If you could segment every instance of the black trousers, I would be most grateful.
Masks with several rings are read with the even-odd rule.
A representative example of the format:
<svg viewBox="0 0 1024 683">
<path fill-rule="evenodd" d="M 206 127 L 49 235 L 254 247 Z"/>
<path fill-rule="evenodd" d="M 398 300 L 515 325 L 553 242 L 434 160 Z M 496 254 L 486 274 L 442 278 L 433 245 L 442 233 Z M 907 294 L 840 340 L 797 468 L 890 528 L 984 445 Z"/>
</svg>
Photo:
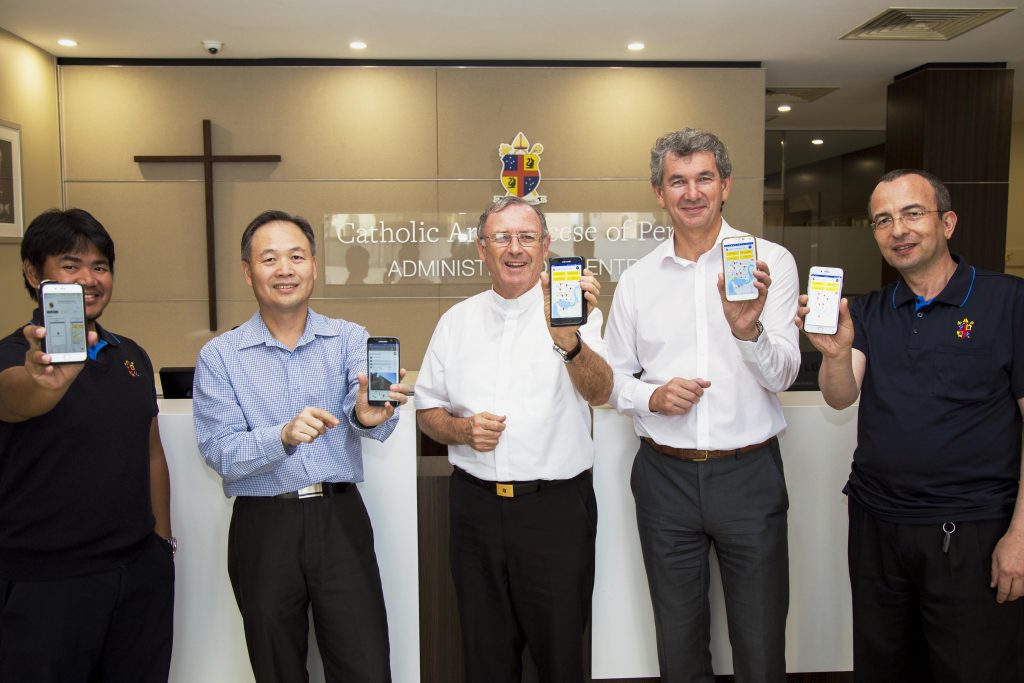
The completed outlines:
<svg viewBox="0 0 1024 683">
<path fill-rule="evenodd" d="M 468 683 L 518 683 L 522 677 L 521 664 L 524 646 L 528 645 L 539 672 L 539 680 L 545 683 L 574 683 L 583 681 L 584 648 L 583 635 L 590 617 L 594 578 L 597 508 L 590 471 L 518 498 L 505 498 L 470 481 L 457 467 L 450 481 L 451 537 L 451 562 L 461 624 L 465 676 Z"/>
<path fill-rule="evenodd" d="M 170 665 L 173 629 L 174 569 L 171 548 L 153 533 L 145 542 L 141 552 L 125 565 L 103 572 L 59 580 L 28 581 L 0 579 L 0 682 L 9 683 L 167 683 Z"/>
<path fill-rule="evenodd" d="M 654 611 L 661 682 L 666 683 L 710 683 L 714 681 L 710 651 L 709 550 L 714 545 L 720 568 L 736 682 L 786 682 L 785 635 L 789 593 L 787 520 L 788 497 L 777 440 L 773 438 L 768 446 L 742 455 L 699 462 L 685 462 L 660 454 L 642 441 L 634 461 L 631 484 L 636 504 L 638 530 Z"/>
<path fill-rule="evenodd" d="M 1007 683 L 1024 681 L 1024 599 L 998 605 L 990 581 L 991 556 L 996 544 L 1008 528 L 1009 519 L 963 522 L 951 519 L 956 525 L 946 553 L 942 550 L 944 535 L 941 524 L 895 524 L 877 519 L 853 498 L 849 500 L 849 533 L 848 556 L 853 604 L 855 680 L 867 683 L 907 683 L 917 681 Z"/>
<path fill-rule="evenodd" d="M 369 518 L 356 486 L 351 484 L 343 493 L 329 497 L 302 499 L 240 497 L 235 501 L 229 534 L 228 571 L 243 622 L 250 661 L 258 683 L 289 683 L 307 681 L 308 611 L 312 604 L 313 621 L 327 682 L 386 683 L 391 680 L 387 618 Z"/>
</svg>

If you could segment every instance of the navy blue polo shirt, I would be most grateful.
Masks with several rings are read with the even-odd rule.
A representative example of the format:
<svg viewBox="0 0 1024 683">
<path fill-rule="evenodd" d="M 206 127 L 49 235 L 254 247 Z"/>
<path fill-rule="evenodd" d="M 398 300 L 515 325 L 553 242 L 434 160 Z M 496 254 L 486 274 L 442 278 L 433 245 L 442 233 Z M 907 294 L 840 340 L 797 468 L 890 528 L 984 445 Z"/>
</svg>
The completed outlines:
<svg viewBox="0 0 1024 683">
<path fill-rule="evenodd" d="M 97 325 L 100 341 L 106 343 L 95 359 L 90 359 L 56 406 L 46 414 L 18 423 L 0 422 L 0 578 L 22 580 L 62 578 L 103 571 L 127 562 L 143 547 L 154 527 L 150 491 L 149 437 L 151 423 L 157 412 L 152 364 L 144 350 L 130 339 L 113 334 Z M 23 364 L 28 344 L 19 328 L 0 341 L 0 371 Z"/>
<path fill-rule="evenodd" d="M 954 255 L 958 267 L 942 292 L 924 305 L 903 280 L 855 300 L 850 308 L 855 330 L 854 347 L 865 354 L 867 363 L 860 397 L 858 439 L 851 474 L 845 491 L 878 518 L 902 523 L 936 523 L 1002 518 L 1012 514 L 1020 478 L 1022 421 L 1018 400 L 1024 396 L 1024 279 L 976 269 Z"/>
</svg>

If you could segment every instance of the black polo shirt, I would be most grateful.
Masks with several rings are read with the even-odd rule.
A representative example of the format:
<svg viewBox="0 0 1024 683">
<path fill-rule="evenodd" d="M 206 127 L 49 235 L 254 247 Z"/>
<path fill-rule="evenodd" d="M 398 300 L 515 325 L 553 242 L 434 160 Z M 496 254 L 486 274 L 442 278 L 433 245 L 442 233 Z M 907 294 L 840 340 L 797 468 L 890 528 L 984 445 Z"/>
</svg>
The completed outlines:
<svg viewBox="0 0 1024 683">
<path fill-rule="evenodd" d="M 157 412 L 152 364 L 143 349 L 126 337 L 119 337 L 97 326 L 101 341 L 107 342 L 94 361 L 89 359 L 60 402 L 46 414 L 19 423 L 0 422 L 0 577 L 18 580 L 53 579 L 104 571 L 125 562 L 141 549 L 154 526 L 149 485 L 149 436 L 151 423 Z M 28 345 L 20 328 L 0 341 L 0 371 L 23 363 Z"/>
<path fill-rule="evenodd" d="M 855 331 L 854 347 L 866 354 L 867 362 L 860 398 L 858 438 L 851 474 L 845 491 L 876 516 L 893 522 L 934 523 L 993 519 L 1011 515 L 1016 498 L 1021 465 L 1022 418 L 1017 400 L 1024 396 L 1024 279 L 977 269 L 956 256 L 957 269 L 943 291 L 920 309 L 917 297 L 903 280 L 855 300 L 850 307 Z"/>
</svg>

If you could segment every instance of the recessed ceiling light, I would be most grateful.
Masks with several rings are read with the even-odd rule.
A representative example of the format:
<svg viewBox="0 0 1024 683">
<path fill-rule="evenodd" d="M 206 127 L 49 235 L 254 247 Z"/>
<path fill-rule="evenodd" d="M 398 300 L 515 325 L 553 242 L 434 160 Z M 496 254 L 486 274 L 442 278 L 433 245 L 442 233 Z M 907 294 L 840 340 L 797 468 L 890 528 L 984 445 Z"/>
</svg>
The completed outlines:
<svg viewBox="0 0 1024 683">
<path fill-rule="evenodd" d="M 778 112 L 783 112 L 783 113 L 791 111 L 791 106 L 789 105 L 784 104 L 777 107 Z"/>
<path fill-rule="evenodd" d="M 368 46 L 365 42 L 361 41 L 354 41 L 350 42 L 349 46 L 351 49 L 360 50 L 364 49 Z"/>
<path fill-rule="evenodd" d="M 66 47 L 76 47 L 78 44 L 78 42 L 72 39 L 68 38 L 62 38 L 57 41 L 59 45 Z"/>
<path fill-rule="evenodd" d="M 824 140 L 820 138 L 816 138 L 811 140 L 812 145 L 822 145 L 824 144 Z"/>
<path fill-rule="evenodd" d="M 628 44 L 627 48 L 632 51 L 639 51 L 645 49 L 645 45 L 643 42 L 635 41 Z"/>
</svg>

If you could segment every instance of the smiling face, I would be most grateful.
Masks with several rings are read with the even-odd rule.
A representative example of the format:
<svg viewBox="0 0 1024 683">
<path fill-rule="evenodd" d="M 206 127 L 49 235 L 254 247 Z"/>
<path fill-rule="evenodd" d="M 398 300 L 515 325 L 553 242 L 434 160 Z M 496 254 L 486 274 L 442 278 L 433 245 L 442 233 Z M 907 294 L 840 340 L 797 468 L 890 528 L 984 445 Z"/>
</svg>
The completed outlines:
<svg viewBox="0 0 1024 683">
<path fill-rule="evenodd" d="M 246 281 L 252 288 L 262 314 L 277 315 L 305 311 L 316 279 L 316 265 L 309 240 L 299 227 L 293 223 L 282 221 L 274 221 L 261 226 L 253 233 L 249 261 L 243 261 L 243 273 Z"/>
<path fill-rule="evenodd" d="M 23 264 L 25 276 L 31 286 L 37 289 L 43 280 L 51 280 L 61 283 L 77 283 L 83 287 L 85 298 L 85 311 L 89 329 L 94 331 L 96 319 L 100 317 L 111 298 L 113 286 L 113 276 L 110 262 L 95 245 L 86 241 L 77 252 L 47 256 L 40 273 L 27 261 Z"/>
<path fill-rule="evenodd" d="M 871 195 L 870 204 L 871 217 L 874 222 L 887 216 L 895 219 L 888 229 L 878 228 L 874 229 L 874 237 L 883 257 L 891 266 L 904 275 L 927 272 L 932 268 L 945 265 L 949 260 L 948 240 L 953 234 L 957 220 L 956 214 L 951 211 L 938 213 L 935 191 L 925 178 L 914 174 L 907 174 L 888 182 L 879 183 Z M 902 218 L 905 213 L 914 211 L 925 212 L 924 216 L 915 222 L 910 222 Z"/>
<path fill-rule="evenodd" d="M 702 234 L 717 233 L 721 225 L 721 208 L 728 197 L 731 184 L 731 177 L 721 178 L 712 153 L 701 151 L 688 155 L 680 156 L 668 151 L 664 159 L 664 170 L 662 184 L 653 188 L 660 206 L 669 213 L 674 229 L 681 231 L 691 231 Z"/>
<path fill-rule="evenodd" d="M 486 245 L 477 240 L 478 253 L 491 274 L 492 286 L 496 293 L 507 299 L 515 299 L 528 291 L 538 282 L 550 244 L 550 236 L 546 235 L 535 244 L 525 247 L 516 239 L 505 245 L 496 244 L 490 240 L 486 240 Z M 485 238 L 500 232 L 514 234 L 526 232 L 540 234 L 543 229 L 539 217 L 531 207 L 520 204 L 512 204 L 503 210 L 489 215 L 484 226 L 480 227 L 481 236 Z"/>
</svg>

